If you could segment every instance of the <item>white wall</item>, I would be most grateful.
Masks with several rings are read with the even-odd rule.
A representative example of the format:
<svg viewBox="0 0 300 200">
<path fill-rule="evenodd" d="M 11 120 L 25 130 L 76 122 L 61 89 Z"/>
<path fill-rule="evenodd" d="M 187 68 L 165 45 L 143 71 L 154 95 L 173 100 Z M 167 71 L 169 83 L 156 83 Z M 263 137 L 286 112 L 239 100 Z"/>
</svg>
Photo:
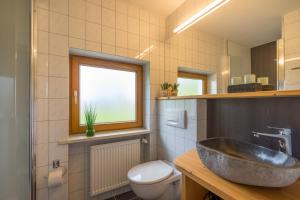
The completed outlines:
<svg viewBox="0 0 300 200">
<path fill-rule="evenodd" d="M 35 0 L 36 34 L 36 65 L 34 70 L 35 78 L 34 84 L 35 92 L 34 106 L 35 114 L 34 118 L 36 139 L 35 143 L 36 155 L 37 200 L 66 200 L 70 197 L 76 197 L 81 200 L 80 192 L 84 188 L 70 186 L 69 181 L 81 184 L 86 182 L 88 174 L 84 173 L 69 173 L 63 186 L 51 189 L 47 188 L 47 179 L 44 178 L 52 168 L 52 160 L 59 159 L 64 167 L 68 168 L 69 160 L 75 158 L 70 156 L 68 145 L 58 145 L 58 140 L 69 137 L 69 49 L 73 48 L 133 58 L 137 56 L 152 44 L 154 48 L 138 59 L 149 61 L 149 69 L 148 74 L 150 81 L 150 95 L 145 96 L 145 103 L 150 111 L 145 117 L 151 131 L 149 135 L 151 141 L 149 145 L 151 159 L 157 159 L 156 145 L 157 123 L 157 115 L 155 99 L 159 90 L 159 84 L 164 81 L 164 45 L 165 19 L 156 14 L 127 3 L 123 0 Z M 84 158 L 89 155 L 83 154 Z"/>
<path fill-rule="evenodd" d="M 158 159 L 172 161 L 178 156 L 192 149 L 196 148 L 196 142 L 206 138 L 206 100 L 200 100 L 193 99 L 189 100 L 159 100 L 159 124 L 158 147 Z M 175 110 L 186 110 L 187 114 L 187 125 L 186 129 L 169 126 L 166 123 L 169 117 L 175 113 L 170 111 Z"/>
<path fill-rule="evenodd" d="M 157 158 L 157 132 L 158 112 L 156 99 L 160 90 L 159 84 L 165 81 L 176 82 L 178 66 L 208 71 L 214 74 L 212 81 L 220 84 L 223 77 L 219 71 L 223 69 L 222 58 L 225 54 L 224 39 L 190 29 L 165 41 L 165 18 L 122 0 L 35 0 L 36 32 L 35 36 L 36 64 L 34 71 L 35 78 L 34 85 L 35 92 L 34 107 L 35 113 L 34 117 L 36 141 L 35 140 L 36 158 L 37 199 L 48 200 L 65 200 L 70 197 L 79 197 L 79 193 L 83 191 L 81 187 L 67 191 L 73 186 L 69 184 L 70 180 L 81 182 L 87 180 L 87 174 L 69 173 L 63 186 L 53 189 L 49 189 L 45 177 L 51 169 L 52 160 L 57 159 L 61 160 L 63 166 L 68 167 L 69 163 L 73 163 L 74 157 L 69 156 L 71 149 L 66 145 L 57 145 L 60 139 L 69 137 L 69 48 L 77 48 L 83 50 L 134 58 L 152 45 L 153 49 L 137 59 L 149 61 L 149 77 L 150 95 L 145 97 L 145 103 L 150 111 L 145 117 L 145 121 L 149 123 L 151 131 L 149 135 L 150 141 L 150 148 L 149 157 L 153 160 Z M 217 92 L 221 87 L 214 85 L 212 91 Z M 83 154 L 84 158 L 89 155 Z"/>
</svg>

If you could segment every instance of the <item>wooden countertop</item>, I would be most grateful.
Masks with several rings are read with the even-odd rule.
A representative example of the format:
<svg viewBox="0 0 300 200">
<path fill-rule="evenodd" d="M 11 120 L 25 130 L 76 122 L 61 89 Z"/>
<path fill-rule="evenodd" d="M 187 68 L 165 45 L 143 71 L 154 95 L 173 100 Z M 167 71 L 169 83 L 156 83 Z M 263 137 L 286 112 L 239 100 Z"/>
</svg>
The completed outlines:
<svg viewBox="0 0 300 200">
<path fill-rule="evenodd" d="M 300 97 L 300 90 L 280 90 L 276 91 L 266 91 L 254 92 L 234 93 L 211 94 L 204 95 L 186 96 L 182 96 L 164 97 L 160 97 L 156 99 L 160 100 L 164 100 L 175 99 L 173 100 L 180 99 L 221 99 L 250 98 L 265 98 L 284 97 Z"/>
<path fill-rule="evenodd" d="M 205 167 L 202 163 L 195 149 L 188 152 L 183 155 L 176 158 L 174 162 L 176 166 L 184 175 L 208 190 L 216 194 L 222 198 L 226 200 L 300 200 L 300 179 L 294 184 L 288 187 L 284 188 L 266 188 L 250 186 L 243 185 L 234 183 L 227 181 L 216 175 Z"/>
</svg>

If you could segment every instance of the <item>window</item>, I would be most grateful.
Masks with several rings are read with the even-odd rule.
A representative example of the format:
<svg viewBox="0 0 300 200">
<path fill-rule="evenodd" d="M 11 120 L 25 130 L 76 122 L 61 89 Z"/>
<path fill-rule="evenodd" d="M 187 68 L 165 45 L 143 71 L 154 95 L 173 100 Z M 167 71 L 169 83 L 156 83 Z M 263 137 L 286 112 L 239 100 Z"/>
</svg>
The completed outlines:
<svg viewBox="0 0 300 200">
<path fill-rule="evenodd" d="M 70 60 L 71 74 L 70 78 L 71 82 L 70 92 L 72 95 L 70 99 L 70 130 L 71 134 L 78 133 L 83 133 L 86 129 L 85 125 L 84 110 L 86 105 L 92 105 L 97 110 L 97 117 L 94 130 L 99 131 L 133 128 L 142 127 L 143 115 L 143 90 L 143 72 L 142 67 L 138 65 L 128 64 L 78 56 L 71 56 Z"/>
<path fill-rule="evenodd" d="M 180 84 L 178 94 L 179 96 L 198 95 L 206 94 L 207 92 L 207 75 L 198 74 L 194 73 L 180 72 L 178 72 L 177 84 L 178 83 Z"/>
</svg>

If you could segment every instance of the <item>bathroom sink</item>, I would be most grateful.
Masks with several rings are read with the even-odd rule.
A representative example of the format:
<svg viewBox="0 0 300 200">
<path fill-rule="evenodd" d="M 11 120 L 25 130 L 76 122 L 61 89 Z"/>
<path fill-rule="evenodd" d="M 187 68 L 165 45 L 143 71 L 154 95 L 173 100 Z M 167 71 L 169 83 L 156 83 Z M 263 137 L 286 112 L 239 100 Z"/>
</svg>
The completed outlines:
<svg viewBox="0 0 300 200">
<path fill-rule="evenodd" d="M 213 138 L 197 142 L 197 150 L 204 165 L 216 174 L 224 178 L 233 182 L 250 185 L 268 187 L 284 187 L 292 184 L 297 180 L 300 175 L 300 162 L 295 158 L 282 152 L 273 150 L 268 148 L 245 142 L 227 138 Z"/>
</svg>

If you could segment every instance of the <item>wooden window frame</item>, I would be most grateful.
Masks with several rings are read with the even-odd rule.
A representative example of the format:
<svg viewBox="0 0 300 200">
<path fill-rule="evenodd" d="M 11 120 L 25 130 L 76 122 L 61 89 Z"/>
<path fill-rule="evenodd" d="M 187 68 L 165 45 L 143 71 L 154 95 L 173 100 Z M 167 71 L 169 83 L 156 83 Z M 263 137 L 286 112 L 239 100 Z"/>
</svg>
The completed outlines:
<svg viewBox="0 0 300 200">
<path fill-rule="evenodd" d="M 178 78 L 186 78 L 191 79 L 202 80 L 203 82 L 202 86 L 203 88 L 203 94 L 207 94 L 207 75 L 203 74 L 192 73 L 188 72 L 178 72 Z"/>
<path fill-rule="evenodd" d="M 136 72 L 136 121 L 132 122 L 121 122 L 100 124 L 96 124 L 94 127 L 96 132 L 116 130 L 124 129 L 139 128 L 143 127 L 143 70 L 142 66 L 133 64 L 124 63 L 105 60 L 97 58 L 92 58 L 81 56 L 75 56 L 71 55 L 70 58 L 70 113 L 70 134 L 74 134 L 83 133 L 86 131 L 86 126 L 80 126 L 80 103 L 79 76 L 80 74 L 79 69 L 80 65 L 87 65 L 95 67 L 125 71 Z"/>
</svg>

